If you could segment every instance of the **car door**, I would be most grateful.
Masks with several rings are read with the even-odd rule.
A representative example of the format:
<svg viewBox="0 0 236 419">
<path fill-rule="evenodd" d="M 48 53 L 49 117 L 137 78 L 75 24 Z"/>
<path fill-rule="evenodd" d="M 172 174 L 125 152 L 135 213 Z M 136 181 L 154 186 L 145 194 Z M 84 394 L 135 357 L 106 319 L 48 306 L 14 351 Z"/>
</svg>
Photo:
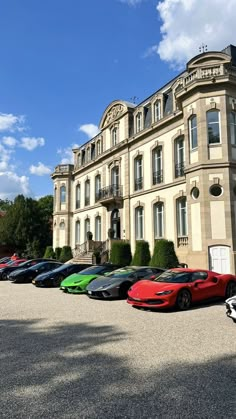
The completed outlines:
<svg viewBox="0 0 236 419">
<path fill-rule="evenodd" d="M 192 293 L 193 301 L 198 301 L 207 299 L 215 297 L 219 295 L 219 279 L 214 274 L 206 272 L 207 271 L 199 271 L 197 272 L 193 272 L 192 275 L 191 279 L 192 285 Z"/>
</svg>

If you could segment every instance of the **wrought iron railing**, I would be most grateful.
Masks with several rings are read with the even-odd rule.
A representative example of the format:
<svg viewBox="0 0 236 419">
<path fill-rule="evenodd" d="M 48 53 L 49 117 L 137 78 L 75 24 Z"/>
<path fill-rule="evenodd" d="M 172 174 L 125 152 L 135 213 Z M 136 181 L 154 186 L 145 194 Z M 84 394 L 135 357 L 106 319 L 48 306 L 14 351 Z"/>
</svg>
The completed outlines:
<svg viewBox="0 0 236 419">
<path fill-rule="evenodd" d="M 188 237 L 186 236 L 181 236 L 183 237 L 178 237 L 177 239 L 177 243 L 178 247 L 181 247 L 188 246 Z"/>
<path fill-rule="evenodd" d="M 113 184 L 106 187 L 99 189 L 100 190 L 96 192 L 95 197 L 95 201 L 97 202 L 101 200 L 114 197 L 119 197 L 120 199 L 123 195 L 123 186 L 114 184 Z"/>
<path fill-rule="evenodd" d="M 143 189 L 143 177 L 139 177 L 141 178 L 136 178 L 134 183 L 134 187 L 135 191 L 137 191 Z"/>
<path fill-rule="evenodd" d="M 153 185 L 158 184 L 163 182 L 163 172 L 162 170 L 158 170 L 160 171 L 153 172 Z"/>
<path fill-rule="evenodd" d="M 181 177 L 184 176 L 185 164 L 184 162 L 180 162 L 182 163 L 175 164 L 175 178 Z"/>
</svg>

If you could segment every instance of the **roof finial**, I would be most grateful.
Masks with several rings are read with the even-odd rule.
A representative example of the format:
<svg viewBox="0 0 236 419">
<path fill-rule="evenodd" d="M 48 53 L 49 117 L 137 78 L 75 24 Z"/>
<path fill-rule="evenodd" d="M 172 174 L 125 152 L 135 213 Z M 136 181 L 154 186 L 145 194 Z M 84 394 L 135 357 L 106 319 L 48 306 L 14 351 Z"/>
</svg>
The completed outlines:
<svg viewBox="0 0 236 419">
<path fill-rule="evenodd" d="M 207 52 L 207 45 L 202 43 L 202 45 L 200 45 L 199 49 L 199 53 L 202 53 Z"/>
</svg>

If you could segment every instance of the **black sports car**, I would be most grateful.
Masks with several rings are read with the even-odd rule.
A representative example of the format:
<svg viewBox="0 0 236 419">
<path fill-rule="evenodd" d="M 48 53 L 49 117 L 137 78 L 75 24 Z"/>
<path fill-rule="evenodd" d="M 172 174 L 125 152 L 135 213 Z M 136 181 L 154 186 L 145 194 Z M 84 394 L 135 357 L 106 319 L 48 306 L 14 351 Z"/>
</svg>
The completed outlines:
<svg viewBox="0 0 236 419">
<path fill-rule="evenodd" d="M 59 287 L 62 281 L 68 276 L 72 274 L 77 273 L 84 269 L 92 265 L 86 264 L 72 264 L 68 263 L 70 264 L 64 264 L 53 270 L 46 273 L 43 273 L 37 276 L 32 282 L 35 286 L 42 287 Z"/>
<path fill-rule="evenodd" d="M 128 266 L 123 268 L 116 270 L 105 276 L 101 276 L 94 280 L 88 285 L 86 289 L 89 297 L 94 298 L 106 299 L 113 298 L 126 298 L 128 289 L 136 282 L 142 279 L 148 279 L 152 280 L 165 271 L 164 269 L 156 267 L 146 267 Z"/>
<path fill-rule="evenodd" d="M 4 280 L 8 279 L 10 273 L 17 270 L 22 269 L 26 269 L 39 263 L 43 261 L 47 261 L 47 259 L 42 258 L 39 258 L 35 259 L 31 259 L 21 263 L 17 266 L 10 266 L 12 265 L 6 266 L 0 269 L 0 280 Z"/>
<path fill-rule="evenodd" d="M 39 263 L 29 268 L 25 269 L 20 269 L 11 273 L 9 276 L 9 278 L 12 282 L 17 283 L 28 283 L 32 282 L 33 279 L 40 274 L 43 273 L 50 271 L 57 268 L 58 267 L 63 265 L 62 263 L 55 261 L 45 261 L 40 263 Z"/>
</svg>

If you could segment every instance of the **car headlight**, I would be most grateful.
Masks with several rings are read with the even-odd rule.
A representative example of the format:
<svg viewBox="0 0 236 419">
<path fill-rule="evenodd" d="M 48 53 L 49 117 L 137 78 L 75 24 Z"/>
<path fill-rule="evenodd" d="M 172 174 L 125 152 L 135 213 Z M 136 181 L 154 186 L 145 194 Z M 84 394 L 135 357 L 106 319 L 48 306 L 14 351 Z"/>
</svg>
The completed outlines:
<svg viewBox="0 0 236 419">
<path fill-rule="evenodd" d="M 165 295 L 168 295 L 172 293 L 174 291 L 172 290 L 167 290 L 165 291 L 161 291 L 156 293 L 156 295 L 160 295 L 158 296 L 163 295 L 161 296 Z"/>
</svg>

